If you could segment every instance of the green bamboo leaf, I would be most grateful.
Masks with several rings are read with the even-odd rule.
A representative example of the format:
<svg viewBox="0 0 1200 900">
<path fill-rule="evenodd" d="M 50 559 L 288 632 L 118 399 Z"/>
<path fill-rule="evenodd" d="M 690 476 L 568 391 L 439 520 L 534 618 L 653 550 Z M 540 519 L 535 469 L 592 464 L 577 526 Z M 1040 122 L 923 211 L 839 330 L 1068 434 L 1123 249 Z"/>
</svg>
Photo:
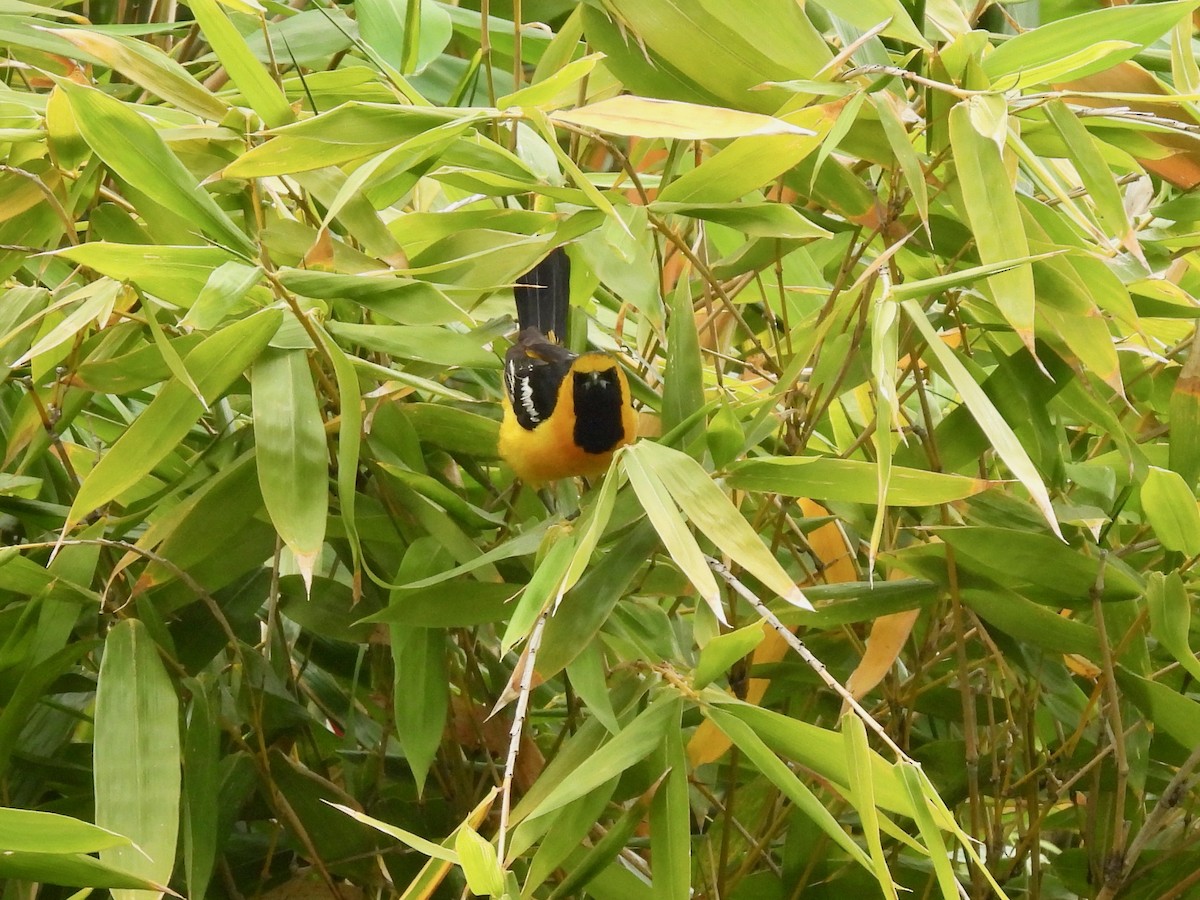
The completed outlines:
<svg viewBox="0 0 1200 900">
<path fill-rule="evenodd" d="M 330 806 L 357 821 L 388 835 L 420 853 L 431 858 L 455 865 L 459 865 L 459 857 L 456 851 L 430 841 L 404 829 L 394 826 L 346 806 L 328 801 L 324 801 Z"/>
<path fill-rule="evenodd" d="M 931 47 L 900 0 L 818 0 L 818 5 L 864 31 L 875 28 L 881 23 L 887 23 L 881 34 L 927 50 Z"/>
<path fill-rule="evenodd" d="M 408 627 L 394 624 L 389 630 L 395 675 L 394 698 L 395 729 L 406 760 L 416 782 L 418 794 L 422 794 L 427 776 L 442 740 L 450 701 L 449 678 L 446 665 L 446 637 L 441 629 Z"/>
<path fill-rule="evenodd" d="M 355 7 L 360 36 L 382 59 L 405 75 L 418 74 L 439 57 L 451 38 L 453 30 L 449 14 L 437 4 L 428 0 L 361 0 Z"/>
<path fill-rule="evenodd" d="M 1076 653 L 1091 659 L 1098 659 L 1100 654 L 1100 641 L 1095 627 L 1063 616 L 1055 611 L 1032 601 L 1000 585 L 989 585 L 984 588 L 964 588 L 961 593 L 964 603 L 979 615 L 991 626 L 1015 638 L 1054 653 Z"/>
<path fill-rule="evenodd" d="M 1066 250 L 1056 250 L 972 267 L 929 278 L 908 280 L 892 286 L 891 295 L 896 301 L 925 297 L 937 294 L 952 288 L 964 286 L 994 274 L 1027 264 L 1063 255 Z"/>
<path fill-rule="evenodd" d="M 1200 455 L 1193 450 L 1200 445 L 1200 353 L 1189 353 L 1172 391 L 1169 403 L 1169 419 L 1171 426 L 1169 437 L 1169 467 L 1180 475 L 1189 487 L 1195 486 L 1200 475 Z"/>
<path fill-rule="evenodd" d="M 807 240 L 832 236 L 830 232 L 812 222 L 794 208 L 780 203 L 752 200 L 740 202 L 720 203 L 675 203 L 655 201 L 649 206 L 652 211 L 659 214 L 681 215 L 712 222 L 730 227 L 752 236 L 797 240 Z M 688 283 L 681 279 L 680 286 L 684 286 Z"/>
<path fill-rule="evenodd" d="M 1110 235 L 1123 239 L 1130 233 L 1131 228 L 1121 193 L 1111 169 L 1101 153 L 1095 139 L 1075 114 L 1071 112 L 1061 100 L 1052 100 L 1044 107 L 1047 118 L 1065 143 L 1076 170 L 1095 206 L 1100 221 Z"/>
<path fill-rule="evenodd" d="M 715 637 L 702 647 L 693 676 L 693 685 L 698 690 L 706 686 L 718 677 L 728 671 L 735 662 L 748 656 L 765 638 L 765 623 L 760 621 L 751 625 Z"/>
<path fill-rule="evenodd" d="M 356 496 L 363 427 L 363 417 L 361 391 L 358 378 L 348 357 L 322 328 L 317 332 L 324 351 L 333 364 L 338 393 L 338 406 L 340 417 L 337 453 L 337 487 L 342 523 L 349 539 L 356 566 L 359 562 L 361 553 L 356 515 Z"/>
<path fill-rule="evenodd" d="M 876 510 L 870 538 L 869 559 L 873 561 L 878 551 L 886 515 L 888 489 L 891 481 L 894 444 L 893 428 L 898 430 L 899 410 L 896 382 L 898 363 L 898 340 L 899 306 L 886 295 L 871 307 L 871 370 L 876 399 L 874 442 L 876 447 L 877 467 L 877 486 Z"/>
<path fill-rule="evenodd" d="M 84 480 L 67 515 L 65 528 L 69 529 L 84 516 L 133 486 L 174 450 L 203 412 L 201 401 L 176 379 L 172 379 L 159 392 L 151 403 L 101 459 Z M 261 312 L 231 325 L 208 338 L 187 355 L 185 363 L 208 403 L 217 399 L 257 356 L 277 329 L 283 314 L 275 309 Z"/>
<path fill-rule="evenodd" d="M 160 896 L 166 889 L 162 883 L 127 872 L 86 855 L 45 853 L 33 853 L 22 851 L 0 853 L 0 878 L 84 888 L 141 889 L 120 891 L 124 894 Z"/>
<path fill-rule="evenodd" d="M 609 692 L 608 675 L 604 652 L 600 641 L 592 640 L 584 644 L 577 655 L 566 668 L 571 685 L 588 709 L 604 726 L 612 734 L 619 732 L 620 728 Z"/>
<path fill-rule="evenodd" d="M 123 75 L 138 86 L 184 110 L 215 122 L 221 121 L 229 110 L 228 104 L 207 89 L 182 66 L 148 41 L 137 40 L 93 30 L 65 28 L 47 30 L 68 41 Z"/>
<path fill-rule="evenodd" d="M 1003 97 L 995 95 L 973 97 L 956 105 L 950 112 L 949 122 L 950 138 L 966 219 L 969 223 L 983 264 L 995 263 L 1030 254 L 1019 207 L 1002 158 L 1002 148 L 1007 132 L 1007 107 Z M 1033 351 L 1035 297 L 1032 269 L 1028 264 L 994 273 L 988 279 L 997 307 L 1022 340 Z"/>
<path fill-rule="evenodd" d="M 1178 21 L 1200 7 L 1196 0 L 1147 5 L 1112 7 L 1057 20 L 1012 38 L 991 52 L 983 61 L 983 71 L 999 85 L 1017 83 L 1026 88 L 1047 81 L 1066 81 L 1104 70 L 1132 57 L 1170 30 Z M 1001 76 L 1014 76 L 1006 82 Z"/>
<path fill-rule="evenodd" d="M 1150 465 L 1141 488 L 1142 506 L 1148 521 L 1165 548 L 1193 556 L 1200 553 L 1200 509 L 1188 485 L 1177 472 Z"/>
<path fill-rule="evenodd" d="M 592 53 L 564 64 L 544 79 L 513 93 L 497 98 L 497 108 L 506 109 L 513 107 L 536 107 L 551 109 L 573 104 L 578 101 L 578 84 L 586 78 L 604 57 L 602 53 Z"/>
<path fill-rule="evenodd" d="M 1190 646 L 1191 603 L 1179 572 L 1174 571 L 1166 575 L 1158 572 L 1151 573 L 1147 586 L 1146 596 L 1152 631 L 1155 637 L 1194 678 L 1200 679 L 1200 663 Z"/>
<path fill-rule="evenodd" d="M 718 408 L 708 423 L 705 433 L 705 441 L 714 466 L 719 470 L 728 468 L 741 453 L 746 445 L 746 436 L 733 404 L 724 401 Z"/>
<path fill-rule="evenodd" d="M 771 590 L 787 601 L 804 609 L 812 608 L 801 591 L 739 511 L 698 462 L 685 454 L 654 442 L 644 441 L 627 450 L 627 458 L 636 456 L 665 487 L 670 497 L 683 511 L 690 522 L 732 560 L 750 572 Z"/>
<path fill-rule="evenodd" d="M 667 768 L 665 782 L 654 795 L 650 810 L 651 873 L 655 896 L 661 900 L 687 900 L 691 895 L 691 816 L 688 779 L 688 763 L 683 740 L 683 733 L 681 727 L 670 727 L 667 732 L 664 757 Z"/>
<path fill-rule="evenodd" d="M 183 796 L 184 864 L 189 896 L 204 897 L 215 866 L 219 838 L 220 800 L 220 733 L 216 715 L 209 698 L 209 689 L 199 680 L 187 684 L 193 699 L 185 727 L 184 749 Z"/>
<path fill-rule="evenodd" d="M 413 166 L 435 152 L 448 146 L 484 114 L 476 111 L 375 104 L 351 101 L 331 110 L 274 131 L 271 139 L 243 153 L 224 170 L 225 177 L 244 179 L 302 172 L 337 165 L 395 149 L 397 153 L 391 164 L 403 167 Z"/>
<path fill-rule="evenodd" d="M 145 319 L 154 343 L 171 375 L 187 388 L 200 402 L 206 412 L 210 409 L 201 391 L 191 376 L 174 346 L 168 340 L 158 320 L 155 305 L 143 296 L 142 305 Z"/>
<path fill-rule="evenodd" d="M 618 470 L 613 471 L 604 480 L 594 502 L 588 507 L 576 532 L 575 550 L 562 581 L 556 601 L 556 605 L 561 599 L 562 595 L 576 585 L 594 555 L 596 548 L 608 525 L 616 502 L 617 492 L 623 481 Z"/>
<path fill-rule="evenodd" d="M 850 778 L 842 736 L 839 732 L 828 730 L 764 708 L 730 700 L 721 702 L 718 710 L 741 721 L 773 751 L 819 774 L 836 786 L 842 794 L 849 790 Z M 886 760 L 874 751 L 868 753 L 876 801 L 880 809 L 911 817 L 912 813 L 906 793 Z M 871 868 L 860 848 L 859 854 L 866 867 Z"/>
<path fill-rule="evenodd" d="M 768 779 L 803 813 L 809 818 L 844 851 L 864 868 L 873 872 L 871 860 L 847 834 L 840 824 L 805 784 L 774 754 L 769 746 L 750 724 L 721 708 L 709 707 L 704 710 L 705 714 L 746 756 L 759 772 Z"/>
<path fill-rule="evenodd" d="M 679 720 L 681 699 L 669 693 L 664 693 L 656 699 L 617 735 L 591 754 L 586 763 L 569 778 L 555 783 L 548 793 L 524 818 L 528 820 L 543 816 L 568 804 L 629 769 L 650 754 L 661 742 L 670 722 Z"/>
<path fill-rule="evenodd" d="M 644 441 L 631 447 L 621 455 L 622 464 L 638 499 L 670 555 L 720 622 L 726 622 L 716 582 L 695 539 L 691 534 L 677 506 L 659 477 L 656 467 L 644 465 L 640 455 L 632 451 L 651 442 Z"/>
<path fill-rule="evenodd" d="M 101 862 L 161 883 L 167 882 L 175 865 L 181 786 L 181 762 L 178 697 L 158 654 L 158 649 L 145 626 L 137 619 L 125 619 L 112 628 L 107 637 L 97 685 L 93 763 L 97 824 L 130 837 L 137 846 L 114 847 L 101 852 Z M 114 891 L 115 900 L 137 900 L 148 896 L 140 891 Z"/>
<path fill-rule="evenodd" d="M 563 808 L 557 813 L 520 825 L 514 830 L 509 845 L 509 860 L 517 858 L 536 842 L 541 842 L 530 863 L 523 891 L 526 895 L 537 886 L 544 885 L 571 855 L 580 849 L 589 831 L 600 821 L 620 779 L 612 780 Z"/>
<path fill-rule="evenodd" d="M 229 252 L 216 247 L 166 246 L 111 243 L 104 241 L 95 241 L 59 250 L 57 255 L 119 281 L 130 281 L 145 292 L 183 307 L 189 307 L 205 287 L 215 269 L 232 261 Z"/>
<path fill-rule="evenodd" d="M 954 387 L 999 456 L 1028 491 L 1055 534 L 1062 537 L 1045 485 L 1017 436 L 964 366 L 936 333 L 919 304 L 912 299 L 901 303 L 907 314 L 920 331 Z"/>
<path fill-rule="evenodd" d="M 455 839 L 455 850 L 472 894 L 491 897 L 498 897 L 504 893 L 504 876 L 499 863 L 496 848 L 469 826 L 463 826 L 457 833 Z"/>
<path fill-rule="evenodd" d="M 818 133 L 814 135 L 787 134 L 737 139 L 698 166 L 671 182 L 661 190 L 658 198 L 661 202 L 697 204 L 728 203 L 739 199 L 773 180 L 796 165 L 821 145 L 821 139 L 830 126 L 821 115 L 807 111 L 788 116 L 788 121 Z"/>
<path fill-rule="evenodd" d="M 264 66 L 251 53 L 244 39 L 215 0 L 186 0 L 206 39 L 225 69 L 248 103 L 269 127 L 276 127 L 294 121 L 295 114 L 282 91 Z"/>
<path fill-rule="evenodd" d="M 257 255 L 254 246 L 166 145 L 159 133 L 132 107 L 97 90 L 63 82 L 63 87 L 83 137 L 96 155 L 116 174 L 156 202 L 181 214 L 196 225 L 198 231 L 243 257 L 249 258 Z"/>
<path fill-rule="evenodd" d="M 1143 587 L 1138 574 L 1118 558 L 1105 558 L 1092 546 L 1073 547 L 1046 534 L 1023 529 L 982 526 L 936 528 L 938 535 L 973 567 L 984 569 L 990 577 L 1009 587 L 1035 587 L 1035 592 L 1047 605 L 1088 607 L 1091 602 L 1089 594 L 1099 585 L 1101 599 L 1108 601 L 1129 600 L 1141 595 Z M 993 552 L 996 545 L 1006 546 L 1014 558 L 998 560 Z"/>
<path fill-rule="evenodd" d="M 555 526 L 547 533 L 546 542 L 550 545 L 534 572 L 508 624 L 501 641 L 502 652 L 506 653 L 528 636 L 541 612 L 560 597 L 565 576 L 572 562 L 576 548 L 576 539 L 570 531 L 560 526 Z"/>
<path fill-rule="evenodd" d="M 688 278 L 681 278 L 672 296 L 668 324 L 665 373 L 662 406 L 662 426 L 664 433 L 671 431 L 704 405 L 703 367 Z"/>
<path fill-rule="evenodd" d="M 545 631 L 541 650 L 537 658 L 537 670 L 544 677 L 550 677 L 572 662 L 595 637 L 617 605 L 628 593 L 635 577 L 646 565 L 658 546 L 657 534 L 651 522 L 642 520 L 622 537 L 598 562 L 584 573 L 576 587 L 565 595 L 556 614 L 549 619 Z"/>
<path fill-rule="evenodd" d="M 870 755 L 865 728 L 861 720 L 853 712 L 842 715 L 842 733 L 850 784 L 850 795 L 858 812 L 876 880 L 884 896 L 896 900 L 897 895 L 882 844 L 880 833 L 880 823 L 874 795 L 874 786 L 870 764 Z"/>
<path fill-rule="evenodd" d="M 1160 732 L 1170 737 L 1181 747 L 1189 751 L 1200 745 L 1200 704 L 1169 686 L 1137 675 L 1121 666 L 1116 667 L 1116 677 L 1123 696 L 1132 701 L 1146 719 L 1153 723 L 1156 733 Z"/>
<path fill-rule="evenodd" d="M 73 338 L 93 320 L 105 321 L 109 317 L 116 299 L 123 288 L 120 284 L 110 279 L 105 278 L 90 283 L 64 297 L 45 311 L 72 305 L 76 305 L 63 319 L 38 338 L 31 348 L 19 357 L 12 365 L 16 367 L 53 350 Z M 6 338 L 13 336 L 11 332 Z"/>
<path fill-rule="evenodd" d="M 650 810 L 653 797 L 657 795 L 661 780 L 626 808 L 617 820 L 608 826 L 603 837 L 592 845 L 579 859 L 577 864 L 565 866 L 566 874 L 549 895 L 549 900 L 580 896 L 584 888 L 617 858 L 639 826 L 644 824 L 647 814 Z"/>
<path fill-rule="evenodd" d="M 87 854 L 114 847 L 132 844 L 130 839 L 107 829 L 63 815 L 33 810 L 0 808 L 0 846 L 7 850 L 32 853 L 59 854 Z"/>
<path fill-rule="evenodd" d="M 486 336 L 464 335 L 433 326 L 381 325 L 364 325 L 329 321 L 328 326 L 333 335 L 343 341 L 386 353 L 394 357 L 448 367 L 455 366 L 470 368 L 500 368 L 499 357 L 479 346 Z"/>
<path fill-rule="evenodd" d="M 955 875 L 941 830 L 930 810 L 929 786 L 921 772 L 911 764 L 901 761 L 894 765 L 900 780 L 908 794 L 913 809 L 915 822 L 928 850 L 943 900 L 957 900 L 963 890 Z"/>
<path fill-rule="evenodd" d="M 180 327 L 193 328 L 203 331 L 213 330 L 260 281 L 264 271 L 261 266 L 249 266 L 234 262 L 226 262 L 213 269 L 195 300 L 179 323 Z"/>
<path fill-rule="evenodd" d="M 597 131 L 629 137 L 658 138 L 688 140 L 706 140 L 783 134 L 812 136 L 813 131 L 773 117 L 737 110 L 676 101 L 634 96 L 626 94 L 550 115 L 551 120 Z"/>
<path fill-rule="evenodd" d="M 895 156 L 904 179 L 904 184 L 908 187 L 922 223 L 928 232 L 929 206 L 926 176 L 907 130 L 893 105 L 897 101 L 891 92 L 882 91 L 871 95 L 886 138 Z"/>
<path fill-rule="evenodd" d="M 323 421 L 305 350 L 276 350 L 272 348 L 264 351 L 255 361 L 251 378 L 255 441 L 259 482 L 267 511 L 280 537 L 293 553 L 307 585 L 311 586 L 312 574 L 324 542 L 328 505 L 329 460 Z"/>
<path fill-rule="evenodd" d="M 603 8 L 615 17 L 626 37 L 627 53 L 659 59 L 695 91 L 707 93 L 733 108 L 752 109 L 761 112 L 774 112 L 788 98 L 778 90 L 753 90 L 766 82 L 813 77 L 832 57 L 831 50 L 801 8 L 781 0 L 764 0 L 752 6 L 667 0 L 652 5 L 630 0 L 607 0 Z M 620 58 L 617 48 L 601 47 L 611 60 Z"/>
</svg>

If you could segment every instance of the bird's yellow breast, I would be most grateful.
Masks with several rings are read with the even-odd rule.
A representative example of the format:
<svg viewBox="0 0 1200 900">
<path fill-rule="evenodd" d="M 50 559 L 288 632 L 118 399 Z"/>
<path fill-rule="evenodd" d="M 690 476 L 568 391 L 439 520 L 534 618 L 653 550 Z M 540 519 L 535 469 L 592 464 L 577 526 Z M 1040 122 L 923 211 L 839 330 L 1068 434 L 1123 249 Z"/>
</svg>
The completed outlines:
<svg viewBox="0 0 1200 900">
<path fill-rule="evenodd" d="M 631 404 L 627 380 L 616 361 L 606 353 L 594 352 L 581 355 L 572 364 L 570 371 L 560 384 L 553 413 L 533 429 L 525 429 L 518 421 L 506 393 L 503 399 L 503 418 L 499 435 L 499 452 L 520 479 L 534 485 L 573 476 L 591 476 L 601 474 L 608 468 L 614 452 L 621 446 L 632 442 L 636 435 L 636 418 Z M 622 436 L 609 448 L 601 452 L 588 452 L 575 443 L 575 423 L 579 415 L 587 415 L 587 410 L 576 410 L 573 373 L 604 372 L 615 371 L 621 393 L 621 416 Z"/>
</svg>

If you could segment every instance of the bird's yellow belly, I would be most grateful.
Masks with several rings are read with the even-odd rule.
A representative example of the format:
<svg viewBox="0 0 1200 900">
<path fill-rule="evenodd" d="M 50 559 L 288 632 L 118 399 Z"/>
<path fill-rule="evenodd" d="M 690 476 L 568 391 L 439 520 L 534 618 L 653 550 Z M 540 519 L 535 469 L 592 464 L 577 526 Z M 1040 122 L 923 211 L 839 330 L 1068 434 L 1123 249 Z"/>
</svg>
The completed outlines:
<svg viewBox="0 0 1200 900">
<path fill-rule="evenodd" d="M 616 447 L 602 453 L 588 453 L 574 444 L 573 417 L 553 416 L 533 430 L 526 430 L 518 423 L 506 400 L 503 420 L 499 435 L 499 452 L 520 479 L 534 485 L 572 476 L 595 476 L 607 470 Z"/>
</svg>

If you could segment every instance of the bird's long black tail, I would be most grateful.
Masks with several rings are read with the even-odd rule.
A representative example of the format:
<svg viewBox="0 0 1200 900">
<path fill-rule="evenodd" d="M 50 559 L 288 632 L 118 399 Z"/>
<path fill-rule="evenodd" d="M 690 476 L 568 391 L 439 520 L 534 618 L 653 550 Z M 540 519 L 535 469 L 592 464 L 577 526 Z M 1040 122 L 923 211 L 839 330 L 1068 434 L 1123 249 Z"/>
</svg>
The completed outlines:
<svg viewBox="0 0 1200 900">
<path fill-rule="evenodd" d="M 547 335 L 553 334 L 554 339 L 561 343 L 566 339 L 569 301 L 570 261 L 564 249 L 559 247 L 518 280 L 514 288 L 518 320 L 521 331 L 532 326 Z"/>
</svg>

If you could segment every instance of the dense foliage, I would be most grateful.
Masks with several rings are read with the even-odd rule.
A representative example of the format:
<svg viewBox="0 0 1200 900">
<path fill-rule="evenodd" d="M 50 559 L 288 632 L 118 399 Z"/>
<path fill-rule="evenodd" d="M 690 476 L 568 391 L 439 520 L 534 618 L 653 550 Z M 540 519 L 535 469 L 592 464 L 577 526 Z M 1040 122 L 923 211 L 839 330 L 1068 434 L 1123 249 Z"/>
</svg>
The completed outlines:
<svg viewBox="0 0 1200 900">
<path fill-rule="evenodd" d="M 1193 52 L 1195 0 L 1103 8 L 1084 0 L 993 6 L 949 0 L 510 0 L 473 9 L 432 0 L 0 1 L 5 67 L 0 94 L 0 423 L 0 875 L 5 900 L 105 887 L 132 899 L 165 884 L 184 896 L 735 898 L 898 896 L 1188 897 L 1200 890 L 1195 774 L 1200 762 L 1200 671 L 1190 613 L 1200 547 L 1200 354 L 1192 352 L 1200 292 L 1200 71 Z M 561 244 L 573 258 L 574 344 L 617 352 L 633 383 L 644 433 L 601 481 L 522 487 L 496 458 L 501 359 L 512 335 L 512 281 Z"/>
</svg>

